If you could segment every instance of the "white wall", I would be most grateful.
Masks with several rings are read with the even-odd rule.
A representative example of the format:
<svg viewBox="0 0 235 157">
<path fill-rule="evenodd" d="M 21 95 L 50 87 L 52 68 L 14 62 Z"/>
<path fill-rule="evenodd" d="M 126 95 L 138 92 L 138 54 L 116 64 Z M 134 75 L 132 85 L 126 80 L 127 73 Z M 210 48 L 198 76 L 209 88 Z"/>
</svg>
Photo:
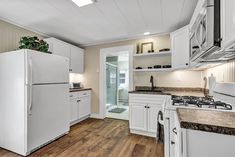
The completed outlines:
<svg viewBox="0 0 235 157">
<path fill-rule="evenodd" d="M 136 72 L 135 75 L 134 80 L 134 84 L 137 86 L 150 86 L 150 76 L 153 75 L 154 79 L 155 86 L 164 87 L 191 87 L 193 88 L 202 87 L 203 80 L 202 79 L 202 71 L 175 71 L 173 72 L 164 72 L 155 73 L 157 72 L 147 73 L 142 73 Z"/>
</svg>

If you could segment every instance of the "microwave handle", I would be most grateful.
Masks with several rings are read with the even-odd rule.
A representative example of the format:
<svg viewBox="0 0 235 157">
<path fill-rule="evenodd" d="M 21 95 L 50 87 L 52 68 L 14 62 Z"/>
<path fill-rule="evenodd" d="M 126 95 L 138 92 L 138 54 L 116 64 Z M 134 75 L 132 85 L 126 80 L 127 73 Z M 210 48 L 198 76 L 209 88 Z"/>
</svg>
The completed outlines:
<svg viewBox="0 0 235 157">
<path fill-rule="evenodd" d="M 195 31 L 195 38 L 200 50 L 202 50 L 202 48 L 197 36 L 197 33 Z"/>
</svg>

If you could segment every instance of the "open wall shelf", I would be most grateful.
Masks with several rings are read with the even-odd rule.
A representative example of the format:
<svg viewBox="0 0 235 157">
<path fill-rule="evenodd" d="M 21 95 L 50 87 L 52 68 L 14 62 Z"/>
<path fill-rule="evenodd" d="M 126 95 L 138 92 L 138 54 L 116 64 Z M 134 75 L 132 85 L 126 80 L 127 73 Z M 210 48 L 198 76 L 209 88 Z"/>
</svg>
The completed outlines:
<svg viewBox="0 0 235 157">
<path fill-rule="evenodd" d="M 163 68 L 159 69 L 133 69 L 134 72 L 169 72 L 175 70 L 172 68 Z"/>
<path fill-rule="evenodd" d="M 139 57 L 152 56 L 157 56 L 155 57 L 160 56 L 171 56 L 171 51 L 163 51 L 161 52 L 156 52 L 148 53 L 136 54 L 132 55 L 135 57 Z"/>
</svg>

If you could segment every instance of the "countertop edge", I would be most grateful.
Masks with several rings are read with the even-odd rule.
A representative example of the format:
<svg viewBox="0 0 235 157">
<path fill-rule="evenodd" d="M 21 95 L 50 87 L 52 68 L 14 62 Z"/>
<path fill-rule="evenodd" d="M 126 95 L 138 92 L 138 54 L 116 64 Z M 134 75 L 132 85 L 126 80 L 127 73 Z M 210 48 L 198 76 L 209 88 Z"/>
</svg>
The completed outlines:
<svg viewBox="0 0 235 157">
<path fill-rule="evenodd" d="M 180 121 L 180 127 L 186 129 L 194 130 L 198 131 L 202 131 L 211 133 L 215 133 L 227 135 L 231 135 L 235 136 L 235 128 L 231 128 L 219 126 L 204 124 L 194 123 L 190 122 Z"/>
<path fill-rule="evenodd" d="M 178 119 L 179 121 L 180 127 L 183 129 L 188 129 L 198 131 L 202 131 L 212 133 L 214 133 L 226 135 L 230 135 L 235 136 L 235 128 L 225 127 L 226 126 L 213 125 L 200 123 L 190 122 L 186 121 L 181 119 L 179 111 L 180 108 L 177 108 L 176 110 Z"/>
<path fill-rule="evenodd" d="M 92 88 L 83 88 L 77 89 L 79 88 L 75 89 L 77 88 L 74 89 L 70 88 L 69 92 L 77 92 L 81 91 L 92 90 Z"/>
</svg>

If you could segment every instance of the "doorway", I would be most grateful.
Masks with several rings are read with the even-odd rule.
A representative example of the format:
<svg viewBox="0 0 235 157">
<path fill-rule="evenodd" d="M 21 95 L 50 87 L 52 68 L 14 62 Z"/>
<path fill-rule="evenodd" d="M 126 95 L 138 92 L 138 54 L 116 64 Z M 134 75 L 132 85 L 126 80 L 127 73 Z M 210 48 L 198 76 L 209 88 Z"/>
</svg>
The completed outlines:
<svg viewBox="0 0 235 157">
<path fill-rule="evenodd" d="M 133 87 L 132 74 L 132 54 L 133 54 L 132 50 L 133 50 L 132 46 L 126 46 L 122 47 L 118 47 L 103 49 L 101 51 L 101 65 L 100 69 L 101 91 L 101 100 L 100 107 L 101 115 L 103 112 L 103 118 L 107 117 L 110 118 L 120 119 L 127 120 L 129 119 L 129 112 L 128 93 L 130 89 L 131 91 Z"/>
<path fill-rule="evenodd" d="M 129 64 L 128 66 L 129 61 L 129 57 L 128 52 L 122 52 L 121 54 L 117 54 L 117 56 L 106 56 L 106 117 L 113 118 L 128 120 L 129 107 L 128 103 L 129 77 Z"/>
</svg>

